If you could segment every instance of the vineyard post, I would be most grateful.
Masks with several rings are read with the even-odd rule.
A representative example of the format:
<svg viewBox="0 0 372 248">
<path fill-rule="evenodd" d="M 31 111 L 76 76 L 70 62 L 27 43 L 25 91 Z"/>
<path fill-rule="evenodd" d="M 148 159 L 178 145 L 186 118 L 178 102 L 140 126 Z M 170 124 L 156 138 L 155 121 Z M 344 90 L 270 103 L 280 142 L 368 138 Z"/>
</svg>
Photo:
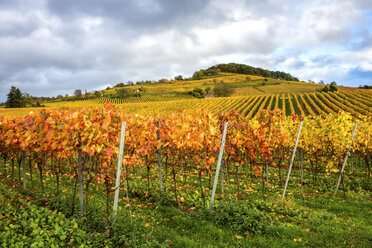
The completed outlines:
<svg viewBox="0 0 372 248">
<path fill-rule="evenodd" d="M 22 150 L 22 164 L 23 180 L 23 188 L 26 189 L 26 175 L 25 160 L 25 151 Z"/>
<path fill-rule="evenodd" d="M 351 158 L 352 172 L 354 172 L 354 158 L 353 160 L 354 156 L 353 157 L 354 152 L 353 148 L 352 146 L 351 153 Z"/>
<path fill-rule="evenodd" d="M 292 167 L 294 160 L 294 159 L 296 152 L 297 147 L 300 135 L 303 121 L 301 121 L 300 124 L 296 140 L 294 149 L 292 155 L 289 168 L 283 192 L 282 196 L 282 200 L 284 200 L 285 195 L 288 184 L 289 179 Z"/>
<path fill-rule="evenodd" d="M 301 161 L 300 164 L 300 175 L 301 183 L 301 187 L 303 187 L 303 149 L 301 146 L 300 151 L 301 151 L 300 156 Z"/>
<path fill-rule="evenodd" d="M 117 213 L 118 201 L 119 196 L 120 184 L 121 170 L 123 157 L 124 143 L 125 136 L 126 122 L 122 122 L 121 129 L 120 140 L 119 153 L 117 170 L 116 179 L 115 190 L 114 201 L 113 210 L 113 214 L 115 217 Z"/>
<path fill-rule="evenodd" d="M 162 171 L 161 160 L 161 156 L 162 150 L 161 152 L 161 147 L 158 147 L 158 162 L 159 172 L 159 176 L 160 192 L 164 191 L 163 190 L 162 181 Z M 157 131 L 157 138 L 159 142 L 160 140 L 160 128 L 159 121 L 156 121 L 156 124 L 158 128 Z"/>
<path fill-rule="evenodd" d="M 221 192 L 223 195 L 224 191 L 224 157 L 222 154 L 221 167 Z M 220 129 L 221 134 L 224 132 Z"/>
<path fill-rule="evenodd" d="M 349 146 L 346 154 L 345 157 L 340 173 L 336 187 L 334 192 L 334 196 L 336 195 L 339 187 L 340 181 L 341 183 L 341 178 L 342 178 L 345 166 L 348 158 L 348 154 L 349 154 L 351 149 L 353 140 L 355 135 L 358 124 L 359 123 L 356 123 L 352 134 L 351 141 L 350 145 Z"/>
<path fill-rule="evenodd" d="M 79 172 L 79 195 L 80 209 L 80 213 L 83 214 L 83 177 L 82 160 L 82 150 L 80 149 L 78 150 L 78 154 Z"/>
<path fill-rule="evenodd" d="M 224 163 L 223 158 L 222 156 L 221 165 L 221 192 L 223 195 L 224 191 Z"/>
<path fill-rule="evenodd" d="M 216 169 L 214 181 L 212 193 L 209 209 L 209 214 L 211 214 L 214 199 L 217 185 L 219 177 L 219 172 L 222 160 L 224 149 L 228 124 L 228 122 L 226 122 L 224 126 L 223 134 L 221 142 L 219 155 Z"/>
</svg>

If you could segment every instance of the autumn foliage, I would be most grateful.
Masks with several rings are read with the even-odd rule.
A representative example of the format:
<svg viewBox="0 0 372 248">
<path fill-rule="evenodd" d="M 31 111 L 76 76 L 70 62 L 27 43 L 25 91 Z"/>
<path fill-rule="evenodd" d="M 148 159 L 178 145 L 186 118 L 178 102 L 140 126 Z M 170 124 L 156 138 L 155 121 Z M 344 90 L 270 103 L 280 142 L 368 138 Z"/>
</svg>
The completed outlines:
<svg viewBox="0 0 372 248">
<path fill-rule="evenodd" d="M 260 165 L 267 163 L 271 166 L 281 166 L 291 154 L 301 118 L 297 116 L 285 117 L 280 110 L 268 111 L 263 109 L 251 120 L 234 111 L 216 116 L 207 111 L 200 111 L 190 114 L 180 112 L 165 116 L 144 116 L 136 114 L 123 114 L 110 103 L 106 103 L 103 108 L 57 109 L 50 109 L 30 114 L 22 118 L 0 117 L 0 152 L 3 157 L 18 159 L 22 151 L 32 155 L 35 163 L 41 171 L 46 171 L 74 176 L 77 172 L 76 158 L 79 150 L 96 161 L 83 169 L 96 180 L 107 184 L 115 175 L 116 162 L 118 158 L 121 121 L 127 122 L 124 156 L 124 164 L 129 174 L 133 168 L 140 166 L 148 168 L 157 166 L 157 150 L 161 148 L 164 159 L 174 174 L 187 171 L 202 175 L 211 173 L 211 169 L 216 163 L 224 123 L 229 122 L 225 152 L 225 158 L 227 169 L 234 169 L 240 166 L 249 166 L 256 177 L 262 173 Z M 371 117 L 362 117 L 357 120 L 349 113 L 342 113 L 313 117 L 305 117 L 299 145 L 309 157 L 310 161 L 322 164 L 326 161 L 328 166 L 325 170 L 337 169 L 340 164 L 348 146 L 354 124 L 358 120 L 359 126 L 353 147 L 354 151 L 369 158 L 372 154 Z M 48 166 L 45 162 L 48 157 L 56 162 Z M 160 133 L 160 139 L 157 138 L 157 129 Z"/>
</svg>

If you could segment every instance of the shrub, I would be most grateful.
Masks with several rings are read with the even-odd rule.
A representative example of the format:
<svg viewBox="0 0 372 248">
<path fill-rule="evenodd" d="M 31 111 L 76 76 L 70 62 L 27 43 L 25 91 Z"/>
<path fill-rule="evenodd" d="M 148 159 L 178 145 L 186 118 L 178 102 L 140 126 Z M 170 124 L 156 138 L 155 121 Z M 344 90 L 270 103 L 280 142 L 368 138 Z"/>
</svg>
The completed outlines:
<svg viewBox="0 0 372 248">
<path fill-rule="evenodd" d="M 234 93 L 234 89 L 230 87 L 228 87 L 228 85 L 222 82 L 219 85 L 215 86 L 215 88 L 213 90 L 215 96 L 220 97 L 226 97 L 230 96 Z"/>
<path fill-rule="evenodd" d="M 195 90 L 189 92 L 188 94 L 193 96 L 194 97 L 199 98 L 203 98 L 205 95 L 205 91 L 204 93 L 203 89 L 198 88 L 194 89 Z"/>
<path fill-rule="evenodd" d="M 226 204 L 222 205 L 215 210 L 212 214 L 212 219 L 217 225 L 222 226 L 228 227 L 239 232 L 244 233 L 248 232 L 254 234 L 260 233 L 264 233 L 268 224 L 269 223 L 265 223 L 264 214 L 255 207 L 250 205 L 245 202 L 233 202 Z"/>
</svg>

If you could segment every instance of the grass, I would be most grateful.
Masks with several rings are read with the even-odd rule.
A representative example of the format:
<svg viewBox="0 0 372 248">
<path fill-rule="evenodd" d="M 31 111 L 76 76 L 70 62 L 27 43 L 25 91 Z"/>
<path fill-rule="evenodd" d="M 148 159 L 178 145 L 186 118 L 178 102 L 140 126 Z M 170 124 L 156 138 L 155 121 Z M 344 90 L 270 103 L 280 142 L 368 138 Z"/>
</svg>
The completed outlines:
<svg viewBox="0 0 372 248">
<path fill-rule="evenodd" d="M 91 184 L 89 204 L 85 216 L 80 218 L 77 194 L 74 205 L 75 210 L 72 214 L 72 205 L 74 182 L 72 178 L 64 176 L 61 179 L 61 194 L 56 197 L 56 179 L 52 174 L 45 177 L 45 194 L 41 193 L 39 180 L 34 173 L 34 189 L 23 190 L 18 180 L 18 172 L 16 168 L 13 184 L 11 181 L 9 163 L 6 172 L 2 171 L 0 188 L 2 199 L 0 209 L 7 209 L 10 205 L 13 210 L 26 203 L 45 214 L 44 209 L 60 212 L 70 221 L 76 221 L 88 246 L 129 247 L 334 247 L 372 247 L 372 224 L 371 211 L 372 207 L 371 186 L 362 166 L 356 171 L 352 172 L 347 168 L 345 183 L 345 197 L 341 188 L 336 198 L 332 196 L 337 174 L 329 177 L 319 173 L 315 178 L 305 169 L 304 187 L 299 186 L 299 172 L 297 168 L 293 170 L 285 202 L 280 197 L 283 188 L 278 183 L 278 168 L 270 167 L 270 180 L 263 193 L 260 176 L 249 177 L 249 170 L 241 168 L 239 172 L 240 176 L 241 201 L 236 199 L 236 188 L 234 173 L 225 178 L 224 194 L 220 194 L 221 188 L 217 186 L 217 194 L 212 214 L 206 212 L 210 195 L 207 176 L 203 179 L 207 197 L 207 206 L 203 207 L 199 192 L 197 175 L 188 174 L 178 177 L 180 207 L 175 206 L 171 177 L 164 178 L 164 187 L 166 191 L 161 195 L 158 190 L 156 167 L 150 171 L 150 191 L 148 192 L 146 179 L 141 177 L 137 169 L 131 171 L 129 196 L 130 202 L 130 213 L 123 188 L 119 204 L 119 213 L 115 221 L 105 212 L 105 193 L 103 185 L 96 183 Z M 27 187 L 31 188 L 29 171 L 27 170 Z M 112 194 L 110 194 L 108 206 L 112 206 Z M 309 169 L 309 164 L 305 163 L 305 168 Z M 0 233 L 5 232 L 0 227 Z"/>
</svg>

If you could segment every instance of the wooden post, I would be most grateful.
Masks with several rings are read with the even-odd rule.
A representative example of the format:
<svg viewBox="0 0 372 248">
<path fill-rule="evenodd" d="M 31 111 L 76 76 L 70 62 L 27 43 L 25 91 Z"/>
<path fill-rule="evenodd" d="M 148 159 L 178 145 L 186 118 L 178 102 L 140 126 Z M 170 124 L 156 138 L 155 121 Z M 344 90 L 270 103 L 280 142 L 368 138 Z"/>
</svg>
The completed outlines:
<svg viewBox="0 0 372 248">
<path fill-rule="evenodd" d="M 161 147 L 158 147 L 158 162 L 159 176 L 159 180 L 160 192 L 164 191 L 163 190 L 162 179 L 162 173 L 161 158 L 162 150 L 161 152 Z M 157 133 L 157 138 L 159 142 L 160 140 L 160 128 L 159 121 L 156 122 L 158 128 Z"/>
<path fill-rule="evenodd" d="M 82 151 L 80 148 L 78 151 L 78 155 L 79 173 L 79 198 L 80 208 L 80 212 L 83 216 L 84 211 L 83 206 L 83 177 L 82 160 Z"/>
<path fill-rule="evenodd" d="M 285 195 L 288 184 L 289 179 L 292 167 L 294 160 L 295 155 L 298 143 L 298 142 L 300 135 L 303 121 L 301 121 L 296 140 L 294 149 L 292 155 L 288 172 L 286 180 L 285 185 L 282 196 L 282 200 L 284 200 Z"/>
<path fill-rule="evenodd" d="M 23 187 L 24 189 L 28 188 L 26 186 L 26 175 L 25 160 L 25 151 L 22 151 L 22 164 L 23 180 Z"/>
<path fill-rule="evenodd" d="M 219 172 L 222 161 L 222 160 L 224 149 L 228 124 L 228 122 L 226 122 L 224 126 L 223 134 L 221 143 L 220 148 L 220 150 L 217 165 L 214 181 L 212 193 L 209 209 L 209 214 L 211 214 L 214 199 L 217 185 L 219 177 Z"/>
<path fill-rule="evenodd" d="M 119 153 L 117 171 L 116 178 L 115 191 L 114 200 L 113 211 L 113 215 L 116 216 L 117 212 L 118 205 L 118 201 L 120 188 L 120 183 L 121 171 L 123 156 L 124 144 L 125 136 L 126 122 L 122 122 L 121 129 L 120 140 Z"/>
<path fill-rule="evenodd" d="M 340 173 L 336 187 L 334 192 L 334 196 L 336 195 L 339 187 L 339 185 L 341 181 L 341 179 L 343 175 L 344 170 L 348 157 L 348 155 L 351 149 L 353 140 L 355 135 L 358 124 L 359 123 L 356 123 L 352 134 L 351 141 L 350 145 L 349 146 L 346 154 L 345 157 Z"/>
</svg>

